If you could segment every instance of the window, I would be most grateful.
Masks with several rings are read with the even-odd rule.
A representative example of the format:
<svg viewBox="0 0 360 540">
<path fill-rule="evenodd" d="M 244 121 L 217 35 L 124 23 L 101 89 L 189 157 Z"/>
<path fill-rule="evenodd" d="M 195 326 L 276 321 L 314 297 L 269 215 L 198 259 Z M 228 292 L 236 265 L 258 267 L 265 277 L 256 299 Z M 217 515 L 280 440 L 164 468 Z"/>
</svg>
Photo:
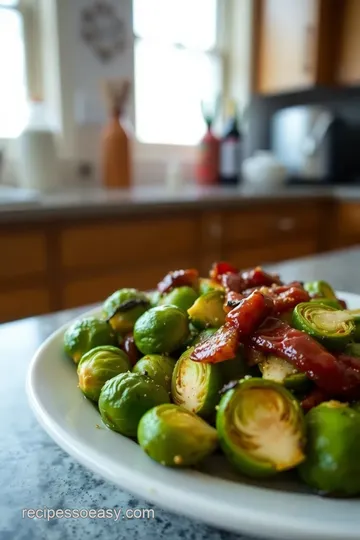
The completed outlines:
<svg viewBox="0 0 360 540">
<path fill-rule="evenodd" d="M 139 142 L 166 144 L 192 145 L 197 143 L 204 132 L 205 127 L 201 112 L 201 102 L 214 103 L 221 87 L 221 56 L 217 48 L 217 0 L 133 0 L 133 10 L 135 42 L 135 100 L 136 132 Z"/>
<path fill-rule="evenodd" d="M 23 33 L 21 13 L 17 10 L 17 2 L 14 0 L 0 0 L 0 71 L 1 75 L 0 94 L 0 138 L 12 138 L 18 136 L 25 124 L 27 112 L 26 99 L 25 67 Z"/>
</svg>

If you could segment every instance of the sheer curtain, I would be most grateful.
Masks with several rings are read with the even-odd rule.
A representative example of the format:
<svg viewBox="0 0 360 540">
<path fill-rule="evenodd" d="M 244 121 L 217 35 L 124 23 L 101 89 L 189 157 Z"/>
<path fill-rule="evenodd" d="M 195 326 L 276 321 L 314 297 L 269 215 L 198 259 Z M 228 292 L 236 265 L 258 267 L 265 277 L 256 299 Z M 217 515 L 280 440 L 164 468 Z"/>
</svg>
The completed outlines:
<svg viewBox="0 0 360 540">
<path fill-rule="evenodd" d="M 217 0 L 133 0 L 135 46 L 135 98 L 136 132 L 139 141 L 148 143 L 190 145 L 196 144 L 205 130 L 201 112 L 201 101 L 214 102 L 220 88 L 221 78 L 221 57 L 217 48 Z"/>
<path fill-rule="evenodd" d="M 17 2 L 14 0 L 0 0 L 0 72 L 1 76 L 0 85 L 0 139 L 12 138 L 18 136 L 25 124 L 27 115 L 25 69 L 25 63 L 23 33 L 22 18 L 21 14 L 17 8 Z"/>
</svg>

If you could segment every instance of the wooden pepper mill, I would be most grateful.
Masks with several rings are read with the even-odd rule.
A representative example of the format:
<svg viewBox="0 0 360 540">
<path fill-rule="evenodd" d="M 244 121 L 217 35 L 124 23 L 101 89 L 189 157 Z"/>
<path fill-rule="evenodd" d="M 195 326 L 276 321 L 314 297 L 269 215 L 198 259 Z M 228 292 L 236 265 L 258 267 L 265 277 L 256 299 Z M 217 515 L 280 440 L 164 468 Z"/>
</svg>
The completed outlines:
<svg viewBox="0 0 360 540">
<path fill-rule="evenodd" d="M 131 152 L 129 136 L 121 123 L 121 116 L 124 110 L 125 103 L 129 93 L 130 87 L 129 81 L 122 81 L 116 82 L 108 81 L 104 88 L 106 101 L 108 106 L 109 118 L 107 123 L 103 129 L 101 138 L 102 154 L 102 178 L 104 186 L 108 188 L 128 188 L 131 184 Z"/>
</svg>

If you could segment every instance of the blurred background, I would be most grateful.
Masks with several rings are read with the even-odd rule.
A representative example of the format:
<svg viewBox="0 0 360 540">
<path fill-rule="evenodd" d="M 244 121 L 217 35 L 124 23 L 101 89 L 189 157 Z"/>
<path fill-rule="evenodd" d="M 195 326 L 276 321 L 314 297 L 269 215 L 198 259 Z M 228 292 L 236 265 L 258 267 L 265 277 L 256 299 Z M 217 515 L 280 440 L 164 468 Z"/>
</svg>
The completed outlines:
<svg viewBox="0 0 360 540">
<path fill-rule="evenodd" d="M 0 0 L 0 322 L 100 301 L 114 290 L 126 286 L 153 288 L 167 271 L 183 267 L 198 267 L 205 276 L 213 260 L 227 259 L 241 269 L 356 244 L 360 239 L 360 0 L 108 0 Z"/>
</svg>

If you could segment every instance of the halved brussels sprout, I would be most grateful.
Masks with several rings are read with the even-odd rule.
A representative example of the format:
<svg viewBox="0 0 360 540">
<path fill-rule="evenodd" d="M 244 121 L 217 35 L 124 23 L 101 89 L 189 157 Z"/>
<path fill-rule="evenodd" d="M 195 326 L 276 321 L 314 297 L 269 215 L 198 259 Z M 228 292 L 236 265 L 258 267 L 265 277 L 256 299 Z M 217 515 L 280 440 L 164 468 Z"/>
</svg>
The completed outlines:
<svg viewBox="0 0 360 540">
<path fill-rule="evenodd" d="M 305 418 L 307 429 L 306 460 L 299 466 L 299 473 L 303 481 L 316 490 L 324 494 L 331 494 L 339 496 L 353 496 L 360 493 L 360 413 L 344 404 L 336 401 L 330 401 L 313 408 L 308 413 Z"/>
<path fill-rule="evenodd" d="M 332 307 L 338 310 L 342 310 L 343 308 L 339 301 L 337 299 L 327 298 L 313 298 L 309 301 L 314 302 L 315 302 L 319 304 Z"/>
<path fill-rule="evenodd" d="M 329 306 L 314 302 L 306 302 L 298 304 L 294 309 L 292 322 L 294 327 L 309 334 L 310 335 L 329 349 L 335 349 L 333 350 L 343 349 L 351 339 L 355 331 L 355 324 L 350 320 L 346 320 L 343 315 L 345 311 L 337 310 Z"/>
<path fill-rule="evenodd" d="M 269 380 L 283 384 L 288 388 L 295 391 L 306 391 L 311 386 L 311 382 L 304 373 L 299 372 L 292 364 L 283 359 L 273 355 L 268 355 L 259 365 L 260 370 L 264 379 Z"/>
<path fill-rule="evenodd" d="M 224 324 L 226 315 L 223 307 L 225 298 L 225 296 L 223 292 L 219 290 L 214 290 L 200 296 L 188 311 L 189 316 L 191 321 L 197 328 L 202 329 L 209 327 L 218 328 Z"/>
<path fill-rule="evenodd" d="M 67 355 L 71 357 L 74 360 L 75 364 L 78 364 L 82 356 L 90 350 L 101 345 L 116 345 L 117 343 L 116 337 L 112 329 L 106 321 L 92 317 L 88 317 L 76 321 L 64 332 L 64 349 Z"/>
<path fill-rule="evenodd" d="M 159 302 L 159 305 L 174 305 L 186 312 L 194 303 L 198 297 L 197 292 L 193 288 L 186 286 L 175 288 L 170 292 L 162 297 Z"/>
<path fill-rule="evenodd" d="M 98 401 L 101 390 L 106 381 L 121 373 L 128 372 L 131 368 L 130 360 L 124 351 L 112 346 L 101 346 L 93 349 L 83 355 L 78 365 L 77 371 L 79 380 L 79 387 L 86 397 L 96 402 Z"/>
<path fill-rule="evenodd" d="M 103 314 L 113 329 L 121 334 L 131 332 L 137 319 L 149 308 L 150 304 L 149 298 L 146 294 L 135 289 L 125 288 L 115 292 L 105 300 L 103 307 Z"/>
<path fill-rule="evenodd" d="M 266 477 L 295 467 L 304 460 L 305 431 L 303 417 L 299 404 L 292 394 L 280 384 L 259 378 L 251 378 L 240 382 L 236 387 L 227 391 L 223 396 L 218 407 L 216 422 L 221 447 L 228 458 L 239 471 L 251 477 Z"/>
<path fill-rule="evenodd" d="M 334 291 L 330 284 L 325 281 L 316 281 L 308 282 L 304 283 L 304 289 L 312 296 L 321 297 L 329 299 L 335 299 L 336 301 L 336 296 Z"/>
<path fill-rule="evenodd" d="M 146 411 L 162 403 L 169 403 L 169 396 L 167 392 L 161 385 L 157 385 L 154 381 L 137 373 L 126 372 L 116 376 L 106 382 L 101 391 L 98 404 L 100 413 L 103 421 L 110 429 L 129 437 L 135 437 L 137 432 L 138 423 Z"/>
<path fill-rule="evenodd" d="M 186 409 L 203 417 L 208 416 L 214 412 L 216 406 L 220 399 L 219 392 L 222 386 L 223 382 L 219 366 L 215 364 L 201 363 L 195 362 L 190 359 L 190 355 L 194 348 L 190 348 L 184 353 L 177 362 L 172 377 L 171 392 L 174 403 L 182 406 Z"/>
<path fill-rule="evenodd" d="M 176 360 L 165 355 L 146 355 L 137 362 L 133 368 L 133 372 L 150 377 L 153 381 L 162 386 L 170 393 L 171 389 L 171 380 L 173 371 L 175 366 Z"/>
<path fill-rule="evenodd" d="M 212 279 L 206 278 L 200 278 L 199 281 L 199 295 L 203 295 L 211 291 L 217 290 L 224 291 L 224 289 L 220 283 Z"/>
<path fill-rule="evenodd" d="M 134 337 L 136 346 L 144 355 L 149 354 L 159 354 L 157 353 L 169 354 L 178 349 L 187 339 L 189 332 L 188 319 L 185 312 L 175 306 L 158 306 L 147 311 L 136 321 L 134 329 Z"/>
<path fill-rule="evenodd" d="M 143 450 L 154 460 L 165 466 L 174 467 L 185 467 L 195 465 L 201 461 L 215 450 L 217 445 L 217 432 L 203 420 L 186 409 L 170 404 L 164 404 L 151 409 L 141 418 L 138 429 L 138 441 Z"/>
</svg>

